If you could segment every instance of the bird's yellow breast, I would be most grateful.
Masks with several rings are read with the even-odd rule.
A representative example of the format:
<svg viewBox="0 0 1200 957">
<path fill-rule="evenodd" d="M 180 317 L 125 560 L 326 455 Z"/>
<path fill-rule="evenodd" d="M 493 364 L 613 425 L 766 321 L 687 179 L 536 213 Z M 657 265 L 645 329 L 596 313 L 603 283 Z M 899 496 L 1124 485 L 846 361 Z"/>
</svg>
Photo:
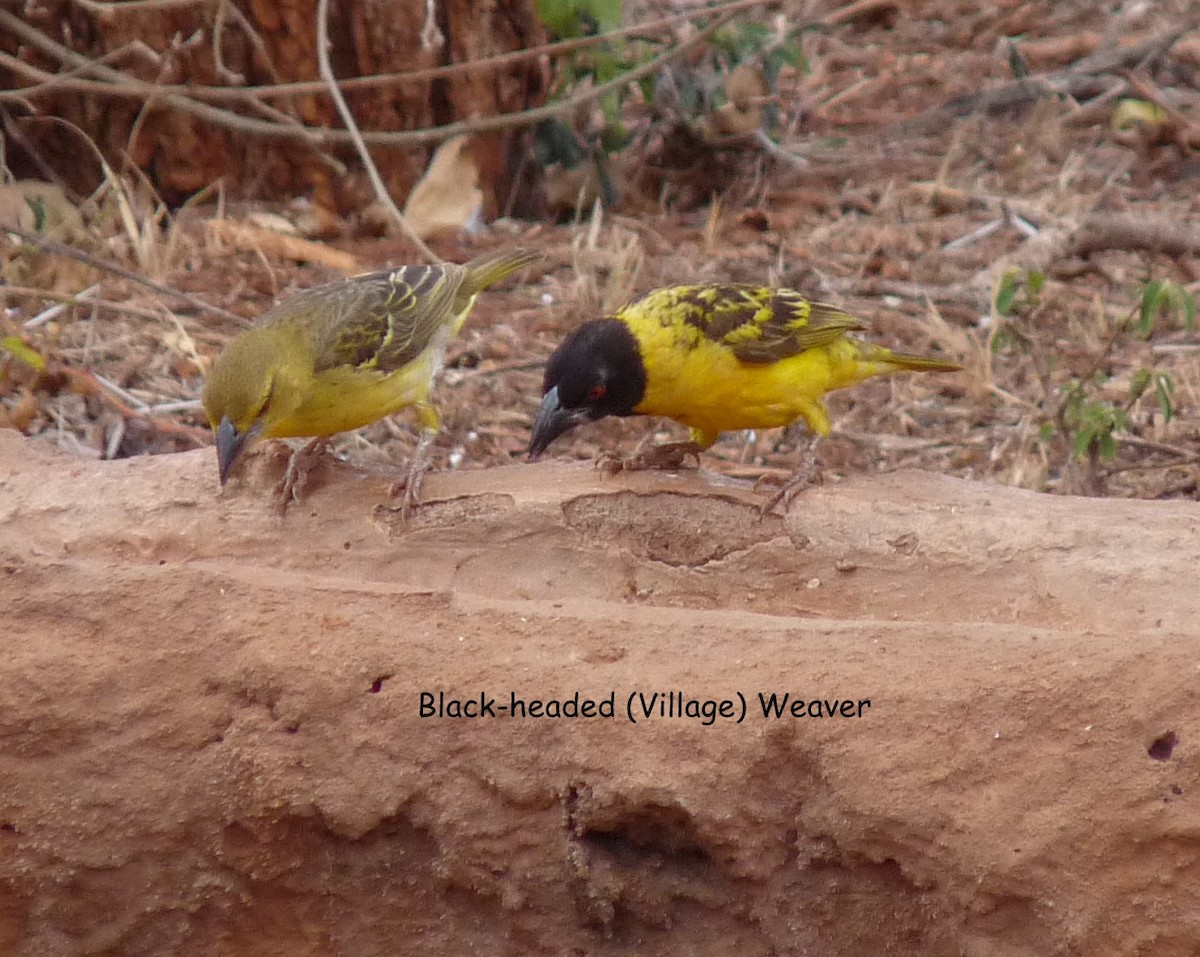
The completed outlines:
<svg viewBox="0 0 1200 957">
<path fill-rule="evenodd" d="M 707 337 L 700 329 L 683 322 L 663 321 L 661 316 L 634 313 L 624 316 L 639 343 L 647 375 L 647 391 L 635 411 L 642 414 L 667 416 L 693 429 L 693 439 L 703 446 L 713 443 L 722 431 L 780 427 L 802 417 L 815 434 L 826 435 L 831 427 L 821 397 L 828 391 L 851 385 L 878 371 L 878 364 L 863 362 L 858 344 L 845 338 L 774 362 L 750 363 L 739 360 L 728 346 Z"/>
<path fill-rule="evenodd" d="M 277 438 L 330 435 L 359 428 L 426 399 L 439 356 L 432 349 L 402 368 L 389 374 L 369 369 L 341 366 L 314 374 L 302 400 L 294 411 L 276 421 L 268 421 L 263 434 L 263 438 Z"/>
</svg>

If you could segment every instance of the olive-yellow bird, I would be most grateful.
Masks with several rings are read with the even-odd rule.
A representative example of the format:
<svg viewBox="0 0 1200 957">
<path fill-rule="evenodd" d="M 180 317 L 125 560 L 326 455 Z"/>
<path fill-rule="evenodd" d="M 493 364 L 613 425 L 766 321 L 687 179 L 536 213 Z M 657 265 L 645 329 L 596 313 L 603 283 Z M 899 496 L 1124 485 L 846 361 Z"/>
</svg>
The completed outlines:
<svg viewBox="0 0 1200 957">
<path fill-rule="evenodd" d="M 215 439 L 222 486 L 240 457 L 258 439 L 313 436 L 307 453 L 322 448 L 326 439 L 336 433 L 356 429 L 407 407 L 414 407 L 423 432 L 405 484 L 405 512 L 416 505 L 430 441 L 440 428 L 440 418 L 428 399 L 432 381 L 440 369 L 446 347 L 464 322 L 481 290 L 540 258 L 536 253 L 510 250 L 480 257 L 466 264 L 402 266 L 315 287 L 289 298 L 265 314 L 256 326 L 234 337 L 215 362 L 201 396 Z M 284 505 L 294 490 L 295 455 L 283 485 Z"/>
<path fill-rule="evenodd" d="M 608 416 L 651 415 L 668 417 L 690 427 L 690 441 L 659 446 L 624 463 L 625 467 L 678 467 L 686 455 L 698 455 L 726 431 L 780 427 L 802 418 L 817 438 L 829 434 L 830 422 L 822 396 L 874 376 L 910 371 L 955 371 L 962 367 L 944 360 L 894 352 L 847 335 L 865 328 L 858 319 L 836 306 L 812 301 L 791 289 L 731 283 L 677 286 L 653 291 L 607 318 L 590 321 L 573 331 L 553 352 L 545 369 L 542 400 L 533 428 L 529 457 L 537 458 L 556 437 L 582 423 Z"/>
</svg>

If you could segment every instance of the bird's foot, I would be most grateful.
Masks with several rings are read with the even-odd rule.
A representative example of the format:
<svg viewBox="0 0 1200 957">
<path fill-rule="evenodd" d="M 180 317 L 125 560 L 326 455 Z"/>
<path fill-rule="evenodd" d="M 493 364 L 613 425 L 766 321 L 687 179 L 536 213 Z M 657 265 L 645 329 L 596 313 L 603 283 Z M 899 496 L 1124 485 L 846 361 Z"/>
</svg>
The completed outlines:
<svg viewBox="0 0 1200 957">
<path fill-rule="evenodd" d="M 400 499 L 400 510 L 402 519 L 407 522 L 419 507 L 422 489 L 427 468 L 416 469 L 411 467 L 407 474 L 392 484 L 389 490 L 390 499 Z"/>
<path fill-rule="evenodd" d="M 393 483 L 389 491 L 389 496 L 393 499 L 400 499 L 401 518 L 407 523 L 419 506 L 424 480 L 429 468 L 429 448 L 437 433 L 431 430 L 423 430 L 405 476 Z"/>
<path fill-rule="evenodd" d="M 638 451 L 628 457 L 622 457 L 610 452 L 604 452 L 596 460 L 596 467 L 614 475 L 621 471 L 640 471 L 654 469 L 673 471 L 683 467 L 686 460 L 689 456 L 696 458 L 696 467 L 699 467 L 700 448 L 696 443 L 688 441 L 654 445 L 643 451 Z"/>
<path fill-rule="evenodd" d="M 793 500 L 809 487 L 821 482 L 821 473 L 816 461 L 815 450 L 819 436 L 810 442 L 801 462 L 770 499 L 760 507 L 760 519 L 773 511 L 782 502 L 784 514 L 788 511 Z"/>
<path fill-rule="evenodd" d="M 615 475 L 624 469 L 624 458 L 611 451 L 605 450 L 600 453 L 594 461 L 594 468 L 610 475 Z"/>
<path fill-rule="evenodd" d="M 283 476 L 274 491 L 277 509 L 280 515 L 285 514 L 288 507 L 294 502 L 299 500 L 310 476 L 326 453 L 329 441 L 323 437 L 313 438 L 301 448 L 292 452 Z"/>
</svg>

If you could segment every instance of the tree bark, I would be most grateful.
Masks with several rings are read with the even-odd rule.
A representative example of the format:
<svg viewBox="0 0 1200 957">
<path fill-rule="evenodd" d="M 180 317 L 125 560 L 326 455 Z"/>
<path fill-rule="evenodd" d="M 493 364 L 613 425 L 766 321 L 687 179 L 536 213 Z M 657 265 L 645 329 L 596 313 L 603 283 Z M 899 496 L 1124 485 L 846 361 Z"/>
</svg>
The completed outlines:
<svg viewBox="0 0 1200 957">
<path fill-rule="evenodd" d="M 115 170 L 131 163 L 148 174 L 160 194 L 173 204 L 220 180 L 232 196 L 277 199 L 308 195 L 333 216 L 360 208 L 371 196 L 352 146 L 326 151 L 227 128 L 162 103 L 77 90 L 66 84 L 31 92 L 30 101 L 40 114 L 62 117 L 94 141 Z M 29 27 L 91 61 L 99 60 L 131 79 L 155 83 L 239 87 L 318 79 L 314 0 L 235 0 L 233 6 L 204 3 L 122 11 L 119 3 L 98 15 L 66 0 L 27 5 Z M 330 5 L 331 63 L 338 79 L 406 71 L 482 59 L 545 42 L 531 0 L 439 0 L 428 7 L 423 0 L 358 0 Z M 539 106 L 544 92 L 539 63 L 531 59 L 502 68 L 345 91 L 359 128 L 374 131 L 408 130 Z M 80 141 L 80 132 L 13 112 L 26 143 L 13 145 L 7 158 L 22 175 L 44 176 L 47 167 L 81 194 L 94 189 L 103 173 Z M 394 199 L 401 203 L 424 169 L 434 146 L 372 149 L 372 154 Z M 506 187 L 503 177 L 511 136 L 490 133 L 473 144 L 480 161 L 481 186 L 493 210 Z M 267 101 L 285 115 L 306 125 L 342 128 L 329 94 L 320 92 Z M 0 48 L 52 74 L 73 69 L 22 36 L 0 34 Z M 0 83 L 15 89 L 31 86 L 32 77 L 0 67 Z M 231 108 L 260 120 L 273 118 L 243 103 Z M 341 176 L 331 156 L 353 172 Z"/>
</svg>

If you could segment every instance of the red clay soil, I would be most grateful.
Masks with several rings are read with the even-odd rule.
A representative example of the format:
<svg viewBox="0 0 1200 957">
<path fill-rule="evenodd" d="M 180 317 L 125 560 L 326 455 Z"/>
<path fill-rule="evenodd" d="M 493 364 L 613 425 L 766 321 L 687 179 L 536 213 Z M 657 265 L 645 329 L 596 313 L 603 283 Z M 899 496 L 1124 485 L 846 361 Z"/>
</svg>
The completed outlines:
<svg viewBox="0 0 1200 957">
<path fill-rule="evenodd" d="M 278 463 L 268 455 L 218 496 L 212 451 L 89 463 L 0 430 L 0 596 L 7 650 L 0 668 L 0 952 L 9 955 L 460 955 L 771 954 L 1182 957 L 1200 952 L 1200 712 L 1195 571 L 1200 562 L 1195 504 L 1053 497 L 914 472 L 869 477 L 804 492 L 786 517 L 757 518 L 758 493 L 710 474 L 606 476 L 583 464 L 524 465 L 431 476 L 427 505 L 407 528 L 385 500 L 386 479 L 332 464 L 283 520 L 267 504 Z M 612 702 L 614 717 L 515 717 L 499 707 L 570 699 Z M 464 702 L 494 701 L 496 717 L 421 717 L 422 692 Z M 802 712 L 765 717 L 759 696 L 786 695 Z"/>
</svg>

